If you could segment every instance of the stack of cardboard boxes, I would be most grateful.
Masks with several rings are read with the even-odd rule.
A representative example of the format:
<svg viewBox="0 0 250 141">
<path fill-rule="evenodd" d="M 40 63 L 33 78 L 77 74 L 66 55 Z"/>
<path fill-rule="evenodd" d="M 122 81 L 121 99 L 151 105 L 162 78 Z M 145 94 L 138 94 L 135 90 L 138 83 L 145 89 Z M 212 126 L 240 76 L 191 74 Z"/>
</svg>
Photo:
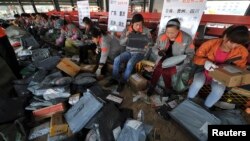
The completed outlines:
<svg viewBox="0 0 250 141">
<path fill-rule="evenodd" d="M 234 87 L 244 85 L 250 84 L 250 71 L 242 69 L 232 65 L 223 65 L 213 71 L 210 71 L 209 74 L 212 78 L 218 81 L 228 87 Z"/>
</svg>

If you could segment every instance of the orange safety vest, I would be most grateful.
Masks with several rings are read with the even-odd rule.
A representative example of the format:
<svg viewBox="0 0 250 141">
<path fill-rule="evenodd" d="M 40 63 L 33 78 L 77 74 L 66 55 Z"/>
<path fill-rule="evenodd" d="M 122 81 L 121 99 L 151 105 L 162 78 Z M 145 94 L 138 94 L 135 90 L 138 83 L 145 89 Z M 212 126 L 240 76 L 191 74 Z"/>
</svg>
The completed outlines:
<svg viewBox="0 0 250 141">
<path fill-rule="evenodd" d="M 0 28 L 0 38 L 4 37 L 5 36 L 6 36 L 5 30 L 1 27 Z"/>
</svg>

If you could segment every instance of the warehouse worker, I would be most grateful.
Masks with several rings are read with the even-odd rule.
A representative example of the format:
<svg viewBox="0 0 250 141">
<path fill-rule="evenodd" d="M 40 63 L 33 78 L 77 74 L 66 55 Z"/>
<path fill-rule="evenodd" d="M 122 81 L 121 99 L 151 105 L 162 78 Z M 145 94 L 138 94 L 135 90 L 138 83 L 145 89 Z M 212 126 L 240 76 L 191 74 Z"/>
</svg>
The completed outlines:
<svg viewBox="0 0 250 141">
<path fill-rule="evenodd" d="M 98 58 L 99 64 L 98 62 L 98 67 L 96 71 L 96 75 L 99 76 L 100 76 L 102 71 L 102 74 L 105 73 L 105 69 L 103 69 L 104 65 L 106 66 L 106 62 L 113 63 L 114 60 L 116 56 L 118 56 L 122 51 L 123 47 L 120 45 L 119 40 L 116 36 L 112 36 L 103 31 L 102 31 L 98 28 L 92 28 L 90 31 L 90 36 L 92 36 L 92 40 L 97 46 L 96 53 L 98 53 L 100 57 Z"/>
<path fill-rule="evenodd" d="M 128 26 L 122 33 L 120 39 L 120 43 L 122 46 L 126 46 L 126 51 L 121 54 L 115 58 L 113 66 L 112 79 L 104 86 L 107 87 L 113 84 L 119 83 L 117 90 L 119 92 L 123 91 L 124 86 L 131 74 L 134 68 L 135 64 L 142 60 L 144 58 L 146 51 L 151 43 L 153 42 L 152 39 L 151 35 L 150 30 L 143 25 L 144 23 L 144 19 L 142 15 L 140 14 L 135 14 L 132 18 L 131 25 Z M 142 48 L 138 48 L 136 45 L 132 47 L 127 45 L 128 42 L 130 37 L 129 35 L 132 34 L 132 33 L 146 35 L 148 39 L 148 45 L 147 45 Z M 124 75 L 122 78 L 119 76 L 121 71 L 121 67 L 120 67 L 122 63 L 126 63 L 126 69 L 125 67 Z M 119 80 L 116 79 L 118 78 Z"/>
<path fill-rule="evenodd" d="M 205 103 L 206 108 L 211 108 L 222 96 L 226 88 L 227 87 L 219 82 L 208 75 L 208 71 L 214 71 L 215 68 L 218 68 L 218 65 L 225 64 L 231 60 L 232 60 L 232 64 L 243 69 L 246 68 L 247 59 L 248 55 L 248 51 L 245 46 L 249 41 L 249 34 L 247 26 L 232 26 L 225 30 L 222 38 L 216 39 L 212 39 L 202 44 L 196 52 L 193 62 L 197 65 L 204 65 L 205 71 L 203 72 L 196 73 L 194 76 L 193 82 L 190 87 L 188 93 L 188 98 L 194 98 L 198 93 L 205 83 L 209 83 L 211 86 L 211 91 L 206 99 L 204 105 Z"/>
<path fill-rule="evenodd" d="M 83 39 L 82 37 L 83 44 L 84 45 L 80 47 L 80 56 L 79 54 L 80 59 L 80 63 L 89 64 L 88 57 L 89 57 L 88 52 L 89 50 L 93 50 L 91 51 L 95 52 L 96 48 L 97 47 L 95 43 L 93 43 L 89 34 L 90 30 L 93 28 L 98 28 L 92 21 L 90 18 L 86 17 L 84 17 L 82 21 L 83 21 L 84 26 Z"/>
<path fill-rule="evenodd" d="M 150 85 L 146 95 L 150 96 L 152 95 L 159 79 L 162 75 L 164 81 L 165 87 L 165 93 L 169 95 L 172 90 L 171 80 L 172 76 L 178 72 L 180 72 L 192 59 L 195 53 L 192 38 L 190 35 L 185 32 L 180 30 L 181 25 L 178 19 L 177 18 L 167 21 L 165 33 L 159 35 L 154 48 L 158 48 L 158 58 L 156 62 L 156 66 L 153 72 L 152 77 L 150 81 Z M 165 68 L 165 66 L 163 69 L 163 61 L 170 58 L 174 57 L 178 57 L 180 55 L 188 55 L 179 63 L 173 64 L 173 66 Z M 169 62 L 172 63 L 174 62 Z"/>
<path fill-rule="evenodd" d="M 70 23 L 68 23 L 64 20 L 60 19 L 58 19 L 55 26 L 58 30 L 59 27 L 61 29 L 61 33 L 58 39 L 56 39 L 56 46 L 65 46 L 64 51 L 65 49 L 65 54 L 68 56 L 76 55 L 79 54 L 79 47 L 83 45 L 83 43 L 80 39 L 82 38 L 82 33 L 79 28 L 77 28 L 74 24 Z"/>
</svg>

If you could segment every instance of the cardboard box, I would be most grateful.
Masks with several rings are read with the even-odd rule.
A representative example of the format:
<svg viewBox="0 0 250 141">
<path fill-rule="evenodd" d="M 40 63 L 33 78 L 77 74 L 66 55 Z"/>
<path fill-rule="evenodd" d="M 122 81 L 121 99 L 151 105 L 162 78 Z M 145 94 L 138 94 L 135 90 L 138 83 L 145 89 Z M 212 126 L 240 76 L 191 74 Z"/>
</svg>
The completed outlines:
<svg viewBox="0 0 250 141">
<path fill-rule="evenodd" d="M 96 70 L 96 65 L 91 64 L 93 65 L 89 65 L 83 64 L 85 65 L 81 65 L 81 71 L 85 72 L 94 73 Z"/>
<path fill-rule="evenodd" d="M 137 73 L 132 75 L 131 75 L 129 79 L 129 83 L 130 85 L 134 90 L 141 91 L 145 90 L 147 87 L 147 80 L 139 74 Z"/>
<path fill-rule="evenodd" d="M 242 85 L 245 85 L 250 84 L 250 71 L 246 70 L 244 70 L 242 78 Z"/>
<path fill-rule="evenodd" d="M 64 121 L 62 113 L 55 113 L 57 114 L 53 114 L 51 118 L 50 125 L 50 136 L 55 136 L 60 134 L 67 133 L 68 129 L 68 126 L 66 122 Z"/>
<path fill-rule="evenodd" d="M 76 64 L 73 62 L 68 58 L 63 58 L 59 63 L 57 66 L 57 68 L 61 70 L 69 75 L 73 77 L 79 72 L 81 68 Z"/>
<path fill-rule="evenodd" d="M 52 105 L 53 106 L 43 108 L 33 111 L 33 116 L 34 116 L 36 120 L 38 120 L 50 117 L 54 114 L 58 112 L 63 112 L 65 111 L 65 107 L 63 103 L 58 103 L 60 104 Z"/>
<path fill-rule="evenodd" d="M 235 66 L 229 65 L 223 65 L 213 71 L 210 71 L 209 74 L 212 77 L 216 80 L 217 80 L 223 84 L 228 87 L 234 87 L 239 86 L 243 84 L 249 84 L 250 82 L 250 75 L 249 71 L 244 70 L 239 68 Z"/>
</svg>

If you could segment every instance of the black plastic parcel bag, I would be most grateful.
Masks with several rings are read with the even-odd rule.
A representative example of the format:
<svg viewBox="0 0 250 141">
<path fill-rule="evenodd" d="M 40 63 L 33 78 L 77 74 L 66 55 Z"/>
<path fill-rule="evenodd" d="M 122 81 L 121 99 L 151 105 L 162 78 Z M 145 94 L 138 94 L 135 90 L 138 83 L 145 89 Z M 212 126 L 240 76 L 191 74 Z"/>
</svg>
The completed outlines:
<svg viewBox="0 0 250 141">
<path fill-rule="evenodd" d="M 75 133 L 81 130 L 99 110 L 103 107 L 103 103 L 98 100 L 91 92 L 90 90 L 87 90 L 77 103 L 72 107 L 69 109 L 65 115 L 65 118 L 72 132 Z"/>
<path fill-rule="evenodd" d="M 94 127 L 94 124 L 99 124 L 99 127 L 100 137 L 102 141 L 115 141 L 113 134 L 113 130 L 118 127 L 122 125 L 123 125 L 123 121 L 125 121 L 125 116 L 124 118 L 122 114 L 119 110 L 115 105 L 111 103 L 106 103 L 103 108 L 92 118 L 86 126 L 86 128 L 91 129 Z"/>
</svg>

